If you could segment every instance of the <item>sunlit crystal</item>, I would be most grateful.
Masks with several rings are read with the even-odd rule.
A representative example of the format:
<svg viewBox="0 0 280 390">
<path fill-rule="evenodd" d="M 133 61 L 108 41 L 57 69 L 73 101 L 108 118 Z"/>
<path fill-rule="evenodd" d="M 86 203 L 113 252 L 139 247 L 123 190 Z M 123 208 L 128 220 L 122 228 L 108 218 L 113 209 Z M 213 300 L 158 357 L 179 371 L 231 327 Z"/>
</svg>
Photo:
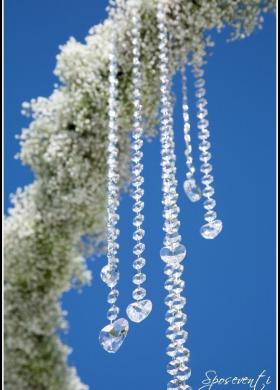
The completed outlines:
<svg viewBox="0 0 280 390">
<path fill-rule="evenodd" d="M 139 287 L 135 289 L 132 294 L 134 300 L 135 299 L 137 301 L 141 300 L 146 296 L 146 292 L 145 288 L 141 287 Z"/>
<path fill-rule="evenodd" d="M 112 289 L 108 295 L 107 302 L 110 304 L 114 304 L 116 302 L 119 295 L 119 291 L 117 289 L 113 289 L 113 291 Z"/>
<path fill-rule="evenodd" d="M 119 308 L 116 306 L 114 305 L 108 309 L 107 315 L 107 319 L 110 321 L 115 321 L 118 316 L 119 312 Z"/>
<path fill-rule="evenodd" d="M 143 284 L 144 283 L 146 279 L 146 275 L 144 273 L 140 273 L 140 272 L 136 274 L 133 277 L 133 283 L 137 285 Z"/>
<path fill-rule="evenodd" d="M 108 325 L 103 328 L 100 333 L 99 337 L 99 341 L 101 345 L 106 351 L 110 353 L 114 353 L 118 351 L 118 350 L 122 344 L 127 334 L 129 328 L 129 324 L 127 320 L 123 318 L 121 318 L 110 324 Z"/>
<path fill-rule="evenodd" d="M 185 258 L 186 254 L 186 248 L 181 244 L 174 249 L 172 249 L 172 250 L 167 247 L 163 247 L 160 252 L 160 256 L 163 261 L 170 264 L 175 264 L 180 262 Z"/>
<path fill-rule="evenodd" d="M 189 367 L 184 365 L 180 365 L 180 366 L 177 373 L 177 378 L 182 381 L 185 381 L 189 379 L 191 375 L 191 369 Z"/>
<path fill-rule="evenodd" d="M 115 287 L 119 279 L 119 273 L 115 267 L 111 267 L 111 266 L 107 264 L 102 269 L 100 274 L 102 281 L 108 285 L 110 287 Z"/>
<path fill-rule="evenodd" d="M 213 239 L 218 236 L 221 231 L 222 231 L 223 225 L 222 221 L 220 220 L 215 220 L 213 221 L 208 223 L 202 226 L 200 230 L 202 236 L 206 239 Z"/>
<path fill-rule="evenodd" d="M 184 182 L 184 190 L 186 194 L 191 202 L 196 202 L 200 200 L 202 195 L 201 190 L 197 184 L 196 183 L 194 179 L 189 179 Z"/>
<path fill-rule="evenodd" d="M 142 321 L 147 318 L 150 313 L 152 309 L 152 302 L 149 300 L 144 300 L 136 302 L 130 304 L 127 308 L 127 314 L 130 320 L 134 322 L 138 323 Z"/>
<path fill-rule="evenodd" d="M 180 366 L 180 363 L 176 360 L 172 360 L 172 361 L 168 363 L 167 367 L 167 371 L 170 375 L 175 376 L 177 373 Z"/>
</svg>

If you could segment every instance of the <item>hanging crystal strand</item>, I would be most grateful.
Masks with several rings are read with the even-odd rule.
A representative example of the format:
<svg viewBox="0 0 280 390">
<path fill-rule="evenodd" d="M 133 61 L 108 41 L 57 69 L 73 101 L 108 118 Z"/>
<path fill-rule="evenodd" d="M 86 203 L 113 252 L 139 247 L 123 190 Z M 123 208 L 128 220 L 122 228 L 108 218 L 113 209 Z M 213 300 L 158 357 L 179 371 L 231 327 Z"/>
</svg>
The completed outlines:
<svg viewBox="0 0 280 390">
<path fill-rule="evenodd" d="M 165 267 L 165 273 L 168 277 L 165 284 L 165 289 L 169 292 L 164 303 L 169 307 L 165 317 L 169 324 L 166 335 L 170 342 L 167 353 L 171 360 L 167 367 L 168 373 L 174 377 L 167 385 L 167 389 L 191 390 L 190 386 L 185 383 L 190 378 L 191 372 L 187 364 L 189 359 L 189 350 L 184 347 L 187 337 L 187 333 L 183 328 L 186 322 L 186 316 L 182 311 L 186 303 L 186 299 L 181 296 L 184 287 L 184 283 L 181 277 L 183 270 L 183 265 L 179 263 L 186 257 L 186 249 L 181 243 L 181 237 L 179 234 L 179 229 L 180 223 L 178 219 L 179 209 L 177 202 L 178 195 L 176 189 L 177 184 L 176 175 L 176 161 L 173 129 L 172 110 L 170 91 L 170 80 L 168 56 L 168 34 L 166 24 L 166 2 L 163 0 L 158 2 L 158 10 L 157 14 L 159 33 L 160 70 L 161 110 L 161 146 L 162 170 L 164 217 L 164 224 L 163 229 L 165 233 L 164 246 L 161 250 L 160 255 L 163 261 L 167 263 Z"/>
<path fill-rule="evenodd" d="M 145 232 L 143 228 L 144 215 L 142 213 L 144 205 L 143 199 L 144 191 L 142 187 L 144 179 L 141 173 L 143 169 L 142 159 L 143 153 L 141 149 L 143 142 L 142 137 L 143 133 L 142 122 L 141 91 L 140 38 L 140 22 L 139 1 L 137 0 L 132 5 L 132 39 L 133 61 L 132 73 L 133 95 L 133 100 L 134 112 L 133 116 L 132 147 L 132 182 L 133 190 L 132 194 L 134 201 L 133 210 L 135 214 L 133 221 L 135 228 L 133 235 L 133 239 L 136 243 L 134 246 L 133 252 L 136 257 L 133 263 L 133 268 L 137 271 L 133 278 L 133 283 L 137 286 L 134 290 L 132 295 L 135 302 L 130 304 L 127 308 L 127 314 L 130 320 L 138 323 L 144 320 L 150 313 L 152 309 L 152 301 L 145 299 L 146 291 L 141 285 L 146 281 L 146 275 L 141 271 L 146 262 L 143 254 L 145 247 L 143 240 Z"/>
<path fill-rule="evenodd" d="M 119 309 L 116 303 L 119 293 L 116 287 L 119 279 L 118 265 L 119 261 L 117 257 L 118 249 L 117 239 L 120 231 L 116 227 L 119 217 L 117 211 L 119 204 L 119 185 L 118 162 L 118 150 L 117 146 L 118 140 L 117 111 L 117 80 L 116 45 L 114 39 L 110 46 L 109 59 L 109 118 L 108 141 L 108 158 L 107 162 L 108 166 L 107 197 L 107 264 L 102 268 L 100 276 L 103 281 L 111 289 L 108 295 L 108 301 L 110 307 L 107 313 L 107 317 L 110 323 L 101 330 L 99 339 L 102 346 L 108 353 L 114 353 L 118 350 L 127 334 L 129 326 L 127 320 L 123 318 L 117 319 L 119 313 Z"/>
<path fill-rule="evenodd" d="M 191 137 L 190 132 L 189 109 L 188 99 L 187 94 L 187 79 L 185 66 L 182 66 L 181 70 L 182 90 L 182 106 L 184 126 L 184 137 L 186 148 L 185 147 L 186 167 L 187 165 L 186 179 L 184 183 L 184 189 L 186 194 L 191 202 L 196 202 L 200 200 L 202 195 L 201 190 L 197 184 L 194 177 L 195 169 L 193 162 L 192 149 Z"/>
<path fill-rule="evenodd" d="M 202 57 L 200 62 L 194 65 L 193 70 L 195 78 L 195 84 L 197 103 L 198 115 L 197 113 L 199 134 L 198 135 L 200 142 L 199 146 L 201 166 L 200 168 L 202 175 L 202 183 L 204 187 L 202 193 L 205 199 L 203 204 L 205 211 L 204 218 L 206 222 L 201 228 L 201 235 L 206 239 L 214 239 L 221 231 L 223 227 L 223 224 L 221 220 L 217 219 L 217 214 L 215 211 L 216 202 L 213 196 L 215 192 L 213 186 L 214 177 L 211 173 L 213 168 L 210 163 L 211 157 L 210 149 L 211 145 L 209 140 L 210 136 L 209 125 L 207 118 L 208 111 L 206 107 L 208 103 L 205 96 L 206 94 L 204 74 L 204 70 L 202 69 L 203 59 Z"/>
</svg>

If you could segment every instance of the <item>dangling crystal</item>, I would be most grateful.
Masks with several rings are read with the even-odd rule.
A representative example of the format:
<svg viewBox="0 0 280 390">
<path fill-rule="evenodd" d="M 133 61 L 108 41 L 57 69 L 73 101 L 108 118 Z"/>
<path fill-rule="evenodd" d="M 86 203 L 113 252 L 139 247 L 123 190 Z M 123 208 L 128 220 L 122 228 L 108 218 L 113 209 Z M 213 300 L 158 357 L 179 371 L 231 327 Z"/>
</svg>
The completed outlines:
<svg viewBox="0 0 280 390">
<path fill-rule="evenodd" d="M 178 370 L 177 377 L 177 378 L 182 381 L 185 381 L 189 379 L 191 375 L 191 370 L 188 366 L 182 365 L 181 364 Z"/>
<path fill-rule="evenodd" d="M 122 344 L 127 334 L 129 328 L 129 324 L 127 320 L 123 318 L 121 318 L 110 324 L 104 327 L 101 331 L 99 336 L 99 340 L 101 345 L 106 351 L 110 353 L 114 353 L 118 351 L 118 350 Z"/>
<path fill-rule="evenodd" d="M 176 248 L 172 250 L 167 247 L 163 247 L 160 252 L 160 256 L 163 261 L 170 264 L 176 264 L 180 262 L 185 258 L 186 254 L 186 248 L 181 244 L 176 247 Z"/>
<path fill-rule="evenodd" d="M 167 371 L 170 375 L 175 376 L 178 372 L 180 365 L 180 363 L 176 360 L 172 360 L 172 361 L 168 363 L 167 367 Z"/>
<path fill-rule="evenodd" d="M 127 314 L 130 320 L 134 322 L 139 323 L 146 319 L 152 310 L 152 302 L 149 300 L 144 300 L 136 302 L 130 304 L 127 308 Z"/>
<path fill-rule="evenodd" d="M 202 195 L 201 190 L 197 184 L 196 185 L 195 179 L 189 179 L 184 182 L 184 189 L 186 194 L 190 200 L 192 202 L 196 202 L 200 200 Z"/>
<path fill-rule="evenodd" d="M 110 321 L 115 321 L 118 316 L 119 312 L 119 308 L 116 306 L 114 305 L 110 307 L 107 313 L 107 319 Z"/>
<path fill-rule="evenodd" d="M 100 274 L 102 281 L 108 285 L 110 287 L 115 287 L 119 279 L 119 273 L 115 267 L 111 267 L 111 266 L 107 264 L 102 269 Z"/>
<path fill-rule="evenodd" d="M 146 295 L 146 291 L 143 287 L 139 287 L 135 289 L 132 294 L 134 300 L 139 301 L 143 299 Z"/>
<path fill-rule="evenodd" d="M 202 236 L 206 239 L 213 239 L 219 235 L 222 230 L 223 226 L 223 224 L 221 220 L 215 220 L 213 221 L 208 223 L 202 226 L 200 231 Z"/>
</svg>

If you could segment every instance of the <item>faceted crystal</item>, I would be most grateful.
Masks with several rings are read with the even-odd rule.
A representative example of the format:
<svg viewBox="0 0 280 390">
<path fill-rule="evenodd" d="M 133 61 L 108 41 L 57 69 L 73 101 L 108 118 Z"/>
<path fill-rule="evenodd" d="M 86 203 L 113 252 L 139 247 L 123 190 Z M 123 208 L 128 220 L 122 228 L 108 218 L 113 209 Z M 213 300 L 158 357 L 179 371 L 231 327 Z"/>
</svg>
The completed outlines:
<svg viewBox="0 0 280 390">
<path fill-rule="evenodd" d="M 108 296 L 107 301 L 109 304 L 114 304 L 116 302 L 119 295 L 119 291 L 117 289 L 113 289 L 109 292 Z"/>
<path fill-rule="evenodd" d="M 129 328 L 129 324 L 127 320 L 123 318 L 121 318 L 110 324 L 108 325 L 103 328 L 100 333 L 99 337 L 99 341 L 101 345 L 106 351 L 110 353 L 114 353 L 118 351 L 118 350 L 122 344 L 127 334 Z"/>
<path fill-rule="evenodd" d="M 133 253 L 137 256 L 141 255 L 145 249 L 145 247 L 144 243 L 139 243 L 135 245 L 133 249 Z"/>
<path fill-rule="evenodd" d="M 102 269 L 100 274 L 102 281 L 108 285 L 110 287 L 115 287 L 119 279 L 119 273 L 116 269 L 115 267 L 111 267 L 111 266 L 107 264 Z"/>
<path fill-rule="evenodd" d="M 118 316 L 119 312 L 119 308 L 117 306 L 113 305 L 114 306 L 110 307 L 107 313 L 107 319 L 110 321 L 115 321 Z"/>
<path fill-rule="evenodd" d="M 145 231 L 143 229 L 139 229 L 139 227 L 133 234 L 133 240 L 137 241 L 141 241 L 143 238 L 145 234 Z"/>
<path fill-rule="evenodd" d="M 144 273 L 138 272 L 140 273 L 136 273 L 133 277 L 133 283 L 137 285 L 141 285 L 142 284 L 146 281 L 146 275 Z"/>
<path fill-rule="evenodd" d="M 172 360 L 172 361 L 168 363 L 167 367 L 167 371 L 170 375 L 175 376 L 177 373 L 180 366 L 180 363 L 176 360 Z"/>
<path fill-rule="evenodd" d="M 188 366 L 182 365 L 180 365 L 177 375 L 177 377 L 179 380 L 184 381 L 188 380 L 191 376 L 191 370 Z"/>
<path fill-rule="evenodd" d="M 152 309 L 152 302 L 149 300 L 144 300 L 132 303 L 128 306 L 126 311 L 128 316 L 131 321 L 138 323 L 142 322 L 143 320 L 147 318 L 150 313 Z"/>
<path fill-rule="evenodd" d="M 200 230 L 201 235 L 206 239 L 213 239 L 218 236 L 221 231 L 222 231 L 223 225 L 222 221 L 220 220 L 215 220 L 213 221 L 208 223 L 202 226 Z"/>
<path fill-rule="evenodd" d="M 186 248 L 181 244 L 179 244 L 176 248 L 172 250 L 167 247 L 163 247 L 160 252 L 160 256 L 163 261 L 170 264 L 176 264 L 180 262 L 185 258 L 186 254 Z"/>
<path fill-rule="evenodd" d="M 167 386 L 167 390 L 180 390 L 180 384 L 177 379 L 172 379 L 168 384 Z"/>
<path fill-rule="evenodd" d="M 140 257 L 136 259 L 135 259 L 133 263 L 133 268 L 137 270 L 139 270 L 144 267 L 146 262 L 145 258 L 141 257 Z"/>
<path fill-rule="evenodd" d="M 196 183 L 194 179 L 189 179 L 184 182 L 184 189 L 186 194 L 191 202 L 196 202 L 200 200 L 202 195 L 201 193 L 201 189 L 199 187 Z"/>
<path fill-rule="evenodd" d="M 133 291 L 132 296 L 134 300 L 139 301 L 143 299 L 146 295 L 146 291 L 145 288 L 141 287 L 138 287 Z"/>
</svg>

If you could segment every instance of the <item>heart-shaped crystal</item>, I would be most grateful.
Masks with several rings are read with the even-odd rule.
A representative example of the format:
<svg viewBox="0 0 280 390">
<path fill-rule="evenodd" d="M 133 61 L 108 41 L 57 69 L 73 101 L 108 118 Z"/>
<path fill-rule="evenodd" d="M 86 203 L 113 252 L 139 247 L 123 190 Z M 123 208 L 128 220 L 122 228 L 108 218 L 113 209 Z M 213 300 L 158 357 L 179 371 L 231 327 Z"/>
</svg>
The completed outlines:
<svg viewBox="0 0 280 390">
<path fill-rule="evenodd" d="M 126 312 L 130 320 L 134 322 L 139 323 L 146 319 L 152 310 L 152 302 L 149 300 L 142 300 L 130 304 L 127 308 Z"/>
<path fill-rule="evenodd" d="M 197 184 L 196 183 L 194 179 L 189 179 L 184 182 L 184 189 L 186 194 L 191 202 L 196 202 L 200 200 L 202 195 L 201 190 Z"/>
<path fill-rule="evenodd" d="M 123 318 L 121 318 L 104 327 L 101 331 L 99 337 L 99 341 L 101 345 L 106 351 L 110 353 L 114 353 L 118 351 L 118 350 L 122 344 L 126 336 L 129 329 L 129 324 L 127 320 Z"/>
<path fill-rule="evenodd" d="M 220 220 L 215 220 L 213 221 L 208 223 L 202 226 L 200 231 L 203 238 L 208 239 L 213 239 L 222 231 L 223 225 L 222 221 Z"/>
</svg>

